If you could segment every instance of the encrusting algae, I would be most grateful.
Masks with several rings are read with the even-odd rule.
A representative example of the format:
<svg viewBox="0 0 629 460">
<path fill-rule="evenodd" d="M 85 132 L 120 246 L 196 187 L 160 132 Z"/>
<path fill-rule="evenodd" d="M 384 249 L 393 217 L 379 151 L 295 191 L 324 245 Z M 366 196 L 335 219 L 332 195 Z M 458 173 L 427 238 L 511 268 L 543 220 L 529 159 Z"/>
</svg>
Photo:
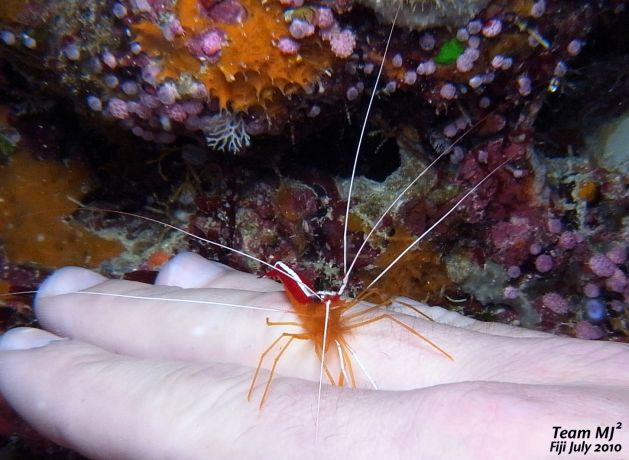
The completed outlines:
<svg viewBox="0 0 629 460">
<path fill-rule="evenodd" d="M 45 161 L 34 158 L 28 151 L 20 150 L 10 160 L 7 165 L 0 165 L 0 239 L 4 244 L 7 255 L 12 262 L 18 264 L 30 263 L 45 267 L 54 268 L 69 265 L 81 265 L 89 267 L 96 267 L 103 261 L 115 256 L 121 252 L 122 247 L 118 242 L 106 240 L 90 233 L 77 224 L 66 220 L 78 206 L 67 198 L 81 199 L 90 188 L 90 179 L 86 169 L 77 161 L 58 162 L 49 160 Z"/>
<path fill-rule="evenodd" d="M 233 23 L 220 22 L 201 12 L 202 5 L 197 0 L 180 0 L 176 7 L 176 12 L 184 32 L 182 36 L 174 36 L 172 42 L 166 39 L 161 28 L 154 21 L 144 20 L 132 26 L 137 42 L 162 64 L 157 80 L 178 79 L 182 73 L 187 73 L 201 82 L 210 90 L 210 94 L 218 99 L 220 107 L 240 112 L 260 104 L 265 110 L 272 109 L 273 104 L 278 104 L 277 95 L 288 95 L 313 83 L 320 74 L 331 65 L 333 56 L 329 49 L 323 47 L 319 37 L 313 36 L 301 41 L 299 54 L 286 55 L 274 44 L 289 33 L 282 6 L 276 2 L 242 1 L 245 13 Z M 213 32 L 220 34 L 224 39 L 214 65 L 195 55 L 190 37 L 200 37 Z"/>
</svg>

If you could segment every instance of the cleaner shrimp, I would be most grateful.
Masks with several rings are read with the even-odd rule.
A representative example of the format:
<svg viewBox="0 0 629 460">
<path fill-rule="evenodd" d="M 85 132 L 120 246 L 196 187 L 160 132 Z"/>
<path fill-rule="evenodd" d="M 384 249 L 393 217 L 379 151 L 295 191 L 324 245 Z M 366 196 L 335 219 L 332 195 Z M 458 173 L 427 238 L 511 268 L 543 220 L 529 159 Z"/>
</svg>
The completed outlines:
<svg viewBox="0 0 629 460">
<path fill-rule="evenodd" d="M 385 309 L 393 302 L 384 298 L 374 305 L 364 306 L 357 311 L 352 311 L 371 294 L 378 294 L 375 285 L 409 252 L 428 236 L 439 225 L 453 213 L 492 176 L 507 163 L 508 159 L 499 164 L 459 198 L 453 206 L 417 237 L 365 287 L 363 291 L 353 299 L 344 297 L 360 255 L 365 249 L 368 242 L 386 217 L 407 193 L 431 167 L 451 152 L 458 141 L 478 125 L 472 126 L 453 143 L 444 150 L 401 191 L 382 213 L 365 237 L 351 260 L 348 253 L 348 225 L 358 160 L 371 109 L 380 79 L 400 6 L 392 24 L 362 126 L 352 169 L 344 219 L 343 240 L 343 277 L 336 291 L 317 291 L 309 280 L 281 260 L 272 264 L 245 252 L 202 237 L 171 224 L 148 217 L 116 210 L 107 210 L 80 205 L 85 210 L 110 212 L 140 218 L 183 233 L 198 240 L 231 252 L 267 267 L 269 276 L 279 278 L 297 321 L 273 321 L 267 318 L 266 325 L 270 327 L 292 326 L 301 328 L 302 332 L 281 332 L 261 353 L 250 383 L 247 399 L 252 399 L 266 361 L 279 346 L 268 371 L 259 402 L 260 409 L 269 397 L 271 386 L 278 364 L 294 341 L 306 341 L 311 343 L 320 364 L 315 425 L 318 430 L 323 383 L 326 379 L 331 385 L 358 387 L 354 364 L 358 366 L 373 388 L 377 389 L 378 385 L 352 347 L 348 336 L 354 331 L 381 321 L 388 321 L 403 329 L 447 359 L 454 360 L 453 355 Z M 207 301 L 207 304 L 231 307 L 277 311 L 284 310 Z M 409 304 L 398 302 L 400 306 L 430 320 L 432 319 Z M 335 358 L 338 365 L 338 370 L 330 368 L 328 364 L 332 349 L 336 352 Z M 84 295 L 109 295 L 103 293 L 83 291 Z M 163 299 L 175 301 L 182 301 L 175 299 Z"/>
</svg>

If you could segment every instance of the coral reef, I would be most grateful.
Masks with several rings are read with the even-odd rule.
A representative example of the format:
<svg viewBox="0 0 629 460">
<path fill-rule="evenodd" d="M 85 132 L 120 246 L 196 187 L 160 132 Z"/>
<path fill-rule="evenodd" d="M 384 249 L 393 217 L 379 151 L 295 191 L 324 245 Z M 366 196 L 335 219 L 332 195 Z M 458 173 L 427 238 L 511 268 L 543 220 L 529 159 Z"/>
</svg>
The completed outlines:
<svg viewBox="0 0 629 460">
<path fill-rule="evenodd" d="M 8 259 L 17 264 L 31 263 L 42 267 L 53 268 L 69 265 L 80 265 L 90 267 L 96 267 L 106 260 L 117 255 L 123 249 L 117 242 L 105 240 L 87 232 L 75 224 L 65 221 L 75 210 L 78 205 L 69 199 L 80 200 L 90 188 L 88 175 L 84 167 L 74 160 L 64 163 L 37 160 L 27 151 L 19 151 L 11 157 L 6 166 L 0 166 L 0 201 L 3 205 L 0 214 L 0 239 L 3 243 Z M 42 203 L 47 203 L 44 210 Z"/>
<path fill-rule="evenodd" d="M 55 82 L 46 79 L 46 86 L 73 98 L 79 110 L 111 121 L 145 140 L 171 144 L 180 136 L 193 136 L 211 148 L 239 152 L 250 146 L 249 137 L 282 133 L 287 124 L 307 125 L 311 118 L 320 118 L 324 124 L 337 122 L 345 102 L 350 111 L 361 107 L 364 94 L 370 92 L 388 34 L 388 25 L 379 23 L 376 16 L 390 18 L 396 2 L 367 2 L 376 12 L 343 0 L 317 2 L 298 0 L 275 0 L 264 2 L 249 0 L 118 0 L 77 2 L 32 0 L 5 2 L 0 11 L 0 59 L 4 54 L 16 69 L 30 73 L 52 71 L 60 78 Z M 443 134 L 451 139 L 475 118 L 466 116 L 471 107 L 491 105 L 501 100 L 505 110 L 522 102 L 540 87 L 556 91 L 570 66 L 570 60 L 579 54 L 594 20 L 614 8 L 614 4 L 593 4 L 584 1 L 496 0 L 488 1 L 433 1 L 404 2 L 399 24 L 391 38 L 390 52 L 386 60 L 383 95 L 401 92 L 438 114 L 450 113 L 449 123 L 444 123 Z M 216 125 L 237 127 L 239 131 L 218 129 Z M 463 107 L 462 119 L 455 114 Z"/>
<path fill-rule="evenodd" d="M 0 294 L 35 289 L 52 268 L 69 263 L 97 266 L 103 274 L 150 282 L 161 265 L 175 253 L 188 249 L 263 276 L 265 271 L 254 262 L 140 218 L 136 214 L 160 220 L 271 262 L 278 259 L 297 267 L 321 289 L 338 288 L 343 276 L 343 230 L 351 167 L 367 102 L 389 30 L 369 8 L 339 0 L 322 2 L 227 0 L 65 1 L 13 0 L 0 3 L 0 114 L 0 214 Z M 361 251 L 350 279 L 349 295 L 359 293 L 420 234 L 428 235 L 374 286 L 380 296 L 409 295 L 483 320 L 498 321 L 591 340 L 629 341 L 628 186 L 626 159 L 620 148 L 626 139 L 629 102 L 628 57 L 617 51 L 628 49 L 621 2 L 497 0 L 477 3 L 424 29 L 395 28 L 358 162 L 348 222 L 348 254 L 351 260 L 382 213 L 427 166 L 432 165 L 394 205 Z M 2 295 L 2 328 L 33 322 L 28 296 Z M 78 208 L 64 196 L 70 195 L 91 206 L 127 212 L 122 214 Z"/>
<path fill-rule="evenodd" d="M 401 26 L 419 30 L 437 26 L 447 26 L 456 27 L 462 25 L 471 18 L 477 15 L 487 4 L 487 0 L 415 0 L 399 2 L 388 0 L 360 0 L 360 3 L 371 8 L 386 22 L 392 22 L 398 10 L 398 5 L 401 5 L 399 10 L 397 23 Z"/>
</svg>

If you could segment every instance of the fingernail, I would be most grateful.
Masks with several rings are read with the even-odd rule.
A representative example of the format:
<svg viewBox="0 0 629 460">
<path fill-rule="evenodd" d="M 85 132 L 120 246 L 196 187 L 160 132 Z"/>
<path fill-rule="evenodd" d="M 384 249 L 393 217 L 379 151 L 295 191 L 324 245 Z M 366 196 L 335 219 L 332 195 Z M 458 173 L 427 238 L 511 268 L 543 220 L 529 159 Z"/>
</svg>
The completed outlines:
<svg viewBox="0 0 629 460">
<path fill-rule="evenodd" d="M 179 254 L 171 260 L 162 268 L 155 281 L 155 285 L 160 285 L 175 286 L 185 288 L 194 288 L 204 286 L 208 283 L 224 274 L 229 269 L 222 264 L 210 261 L 194 253 L 188 252 L 184 252 Z"/>
<path fill-rule="evenodd" d="M 106 281 L 106 278 L 92 271 L 78 267 L 65 267 L 56 271 L 41 284 L 35 299 L 35 303 L 42 298 L 52 296 L 70 293 L 87 289 Z"/>
<path fill-rule="evenodd" d="M 62 340 L 64 339 L 45 331 L 39 329 L 23 327 L 19 327 L 5 332 L 0 338 L 0 351 L 4 351 L 25 350 L 42 347 L 46 346 L 52 342 Z"/>
</svg>

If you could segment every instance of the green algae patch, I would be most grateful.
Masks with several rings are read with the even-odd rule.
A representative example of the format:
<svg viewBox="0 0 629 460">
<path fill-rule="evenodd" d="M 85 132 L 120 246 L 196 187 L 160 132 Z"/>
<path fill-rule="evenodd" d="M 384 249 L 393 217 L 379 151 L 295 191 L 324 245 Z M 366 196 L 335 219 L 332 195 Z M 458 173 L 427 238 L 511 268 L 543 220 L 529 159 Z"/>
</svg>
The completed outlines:
<svg viewBox="0 0 629 460">
<path fill-rule="evenodd" d="M 437 64 L 444 65 L 448 65 L 454 63 L 459 56 L 463 53 L 465 48 L 462 43 L 455 38 L 453 38 L 443 44 L 434 60 Z"/>
</svg>

